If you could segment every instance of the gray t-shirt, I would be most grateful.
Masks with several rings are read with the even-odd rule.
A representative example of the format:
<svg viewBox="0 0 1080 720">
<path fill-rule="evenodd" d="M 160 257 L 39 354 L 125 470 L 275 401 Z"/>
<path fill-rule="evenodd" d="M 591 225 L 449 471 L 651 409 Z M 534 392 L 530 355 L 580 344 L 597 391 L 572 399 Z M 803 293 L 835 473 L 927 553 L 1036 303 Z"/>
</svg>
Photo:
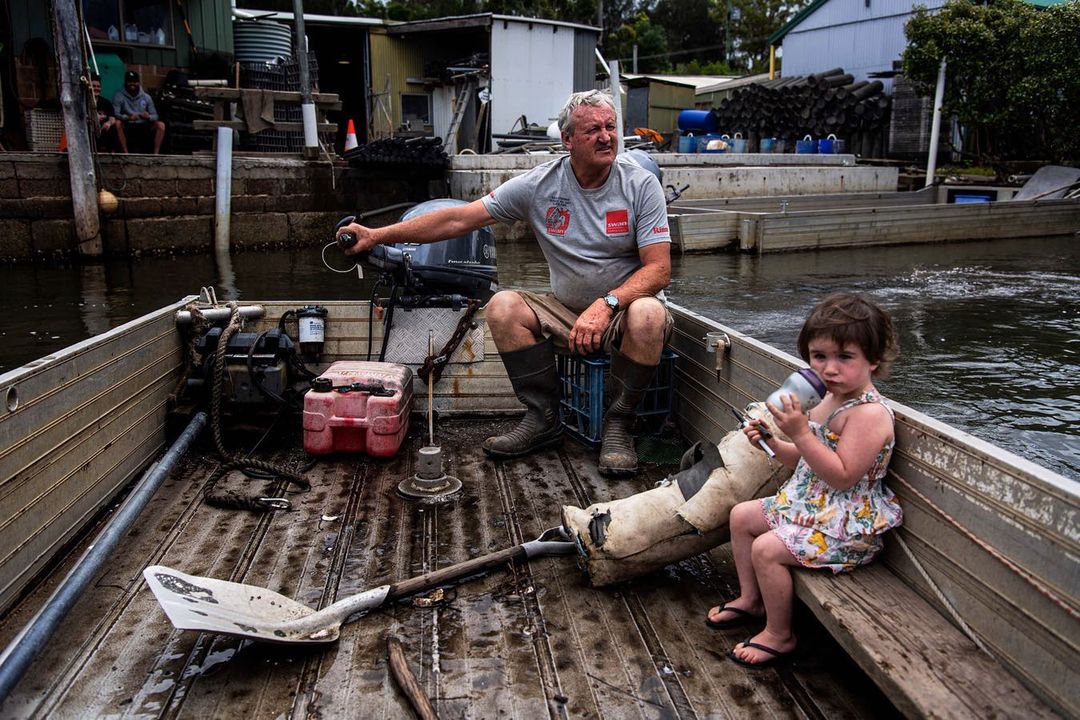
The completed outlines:
<svg viewBox="0 0 1080 720">
<path fill-rule="evenodd" d="M 508 223 L 517 220 L 528 221 L 549 264 L 551 288 L 556 298 L 570 309 L 580 313 L 598 298 L 618 287 L 641 266 L 639 248 L 670 240 L 665 199 L 661 185 L 655 176 L 624 156 L 618 157 L 605 184 L 595 189 L 582 189 L 571 168 L 569 156 L 563 156 L 510 179 L 482 199 L 492 218 Z M 656 296 L 663 301 L 663 291 Z"/>
</svg>

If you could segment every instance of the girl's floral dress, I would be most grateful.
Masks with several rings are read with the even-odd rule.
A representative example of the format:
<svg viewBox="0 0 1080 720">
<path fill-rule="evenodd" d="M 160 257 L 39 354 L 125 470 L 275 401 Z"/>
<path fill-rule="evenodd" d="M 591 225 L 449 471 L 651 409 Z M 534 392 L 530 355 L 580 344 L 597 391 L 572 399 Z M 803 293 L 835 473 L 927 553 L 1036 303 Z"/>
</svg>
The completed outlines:
<svg viewBox="0 0 1080 720">
<path fill-rule="evenodd" d="M 897 499 L 883 481 L 895 442 L 891 439 L 879 452 L 869 471 L 850 490 L 836 490 L 819 478 L 804 460 L 800 460 L 792 476 L 775 495 L 760 501 L 763 513 L 770 527 L 799 562 L 808 567 L 827 568 L 836 573 L 847 571 L 869 562 L 883 548 L 882 533 L 901 524 L 903 515 Z M 828 429 L 829 424 L 839 413 L 863 403 L 879 402 L 893 415 L 876 389 L 846 402 L 834 411 L 823 425 L 810 421 L 810 429 L 823 444 L 835 451 L 839 436 Z"/>
</svg>

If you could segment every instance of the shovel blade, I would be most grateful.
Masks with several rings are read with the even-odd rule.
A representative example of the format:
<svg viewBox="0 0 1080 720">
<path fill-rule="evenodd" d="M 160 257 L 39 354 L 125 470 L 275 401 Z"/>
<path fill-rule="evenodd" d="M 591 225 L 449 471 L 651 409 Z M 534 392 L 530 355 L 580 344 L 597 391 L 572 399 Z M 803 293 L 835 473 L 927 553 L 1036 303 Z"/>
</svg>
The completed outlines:
<svg viewBox="0 0 1080 720">
<path fill-rule="evenodd" d="M 337 640 L 341 623 L 321 623 L 314 633 L 311 625 L 303 623 L 303 619 L 315 613 L 313 609 L 266 588 L 204 577 L 189 575 L 165 566 L 149 566 L 143 572 L 146 582 L 174 626 L 179 629 L 204 631 L 278 643 L 325 643 Z"/>
</svg>

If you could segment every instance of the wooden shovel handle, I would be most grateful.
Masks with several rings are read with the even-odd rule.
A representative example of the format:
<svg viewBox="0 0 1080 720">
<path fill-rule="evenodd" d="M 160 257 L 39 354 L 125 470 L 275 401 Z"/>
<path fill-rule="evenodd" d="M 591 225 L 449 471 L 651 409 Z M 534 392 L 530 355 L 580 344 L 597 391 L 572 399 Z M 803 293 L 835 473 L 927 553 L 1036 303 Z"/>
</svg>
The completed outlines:
<svg viewBox="0 0 1080 720">
<path fill-rule="evenodd" d="M 513 547 L 463 562 L 391 585 L 386 600 L 395 600 L 445 584 L 475 574 L 493 569 L 516 560 L 526 559 L 526 550 L 522 544 Z"/>
<path fill-rule="evenodd" d="M 400 641 L 393 637 L 388 637 L 387 641 L 389 665 L 393 677 L 406 696 L 417 717 L 423 720 L 438 720 L 438 716 L 428 697 L 408 664 L 403 647 Z"/>
</svg>

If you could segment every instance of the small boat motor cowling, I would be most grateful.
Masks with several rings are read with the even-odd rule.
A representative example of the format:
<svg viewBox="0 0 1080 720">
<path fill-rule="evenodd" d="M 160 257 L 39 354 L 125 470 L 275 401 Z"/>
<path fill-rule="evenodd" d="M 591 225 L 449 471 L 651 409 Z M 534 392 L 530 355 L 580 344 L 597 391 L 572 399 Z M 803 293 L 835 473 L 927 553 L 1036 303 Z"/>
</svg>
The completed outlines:
<svg viewBox="0 0 1080 720">
<path fill-rule="evenodd" d="M 442 294 L 457 295 L 486 302 L 497 290 L 497 263 L 494 237 L 490 229 L 485 227 L 460 236 L 432 243 L 403 243 L 376 246 L 362 258 L 390 276 L 405 294 L 427 296 Z M 443 208 L 468 204 L 462 200 L 444 198 L 425 201 L 404 212 L 400 220 L 405 221 Z M 354 218 L 342 219 L 338 226 L 342 227 Z M 352 245 L 346 240 L 345 247 Z"/>
</svg>

